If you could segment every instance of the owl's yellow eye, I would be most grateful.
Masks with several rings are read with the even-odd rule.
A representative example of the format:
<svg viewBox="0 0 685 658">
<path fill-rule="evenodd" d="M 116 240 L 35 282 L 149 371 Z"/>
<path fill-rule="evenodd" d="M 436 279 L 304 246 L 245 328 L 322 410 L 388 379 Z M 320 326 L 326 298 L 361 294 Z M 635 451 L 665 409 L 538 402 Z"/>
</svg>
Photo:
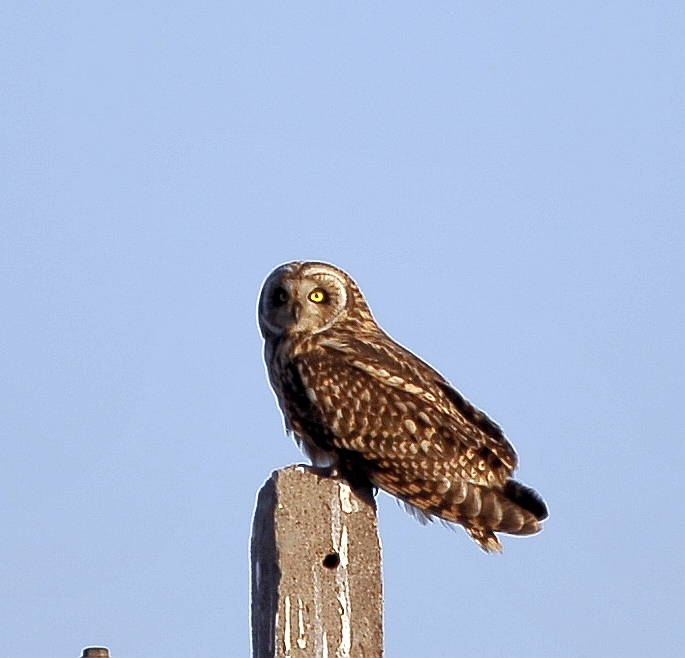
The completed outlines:
<svg viewBox="0 0 685 658">
<path fill-rule="evenodd" d="M 316 289 L 309 293 L 309 299 L 313 302 L 318 304 L 327 301 L 327 295 L 325 291 L 319 288 Z"/>
</svg>

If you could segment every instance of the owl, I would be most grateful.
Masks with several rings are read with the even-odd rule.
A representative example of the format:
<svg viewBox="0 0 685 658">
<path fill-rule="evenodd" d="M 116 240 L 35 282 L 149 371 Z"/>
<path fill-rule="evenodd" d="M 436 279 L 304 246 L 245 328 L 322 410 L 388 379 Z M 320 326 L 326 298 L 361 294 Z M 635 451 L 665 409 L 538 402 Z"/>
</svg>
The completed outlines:
<svg viewBox="0 0 685 658">
<path fill-rule="evenodd" d="M 375 320 L 360 289 L 345 271 L 324 262 L 296 262 L 282 264 L 265 279 L 258 303 L 258 323 L 264 342 L 264 359 L 271 384 L 284 417 L 286 427 L 315 466 L 326 467 L 355 486 L 372 485 L 400 499 L 425 519 L 435 518 L 461 525 L 485 552 L 503 551 L 497 533 L 528 535 L 537 533 L 548 514 L 544 500 L 532 489 L 511 478 L 517 466 L 517 454 L 499 426 L 464 398 L 440 373 L 387 335 Z"/>
</svg>

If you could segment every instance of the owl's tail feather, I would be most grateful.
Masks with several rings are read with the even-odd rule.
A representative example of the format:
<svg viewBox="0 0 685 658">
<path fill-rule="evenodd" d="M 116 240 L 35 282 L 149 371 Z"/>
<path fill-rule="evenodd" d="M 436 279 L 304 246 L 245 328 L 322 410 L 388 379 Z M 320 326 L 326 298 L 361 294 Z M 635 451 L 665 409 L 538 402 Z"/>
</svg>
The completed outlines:
<svg viewBox="0 0 685 658">
<path fill-rule="evenodd" d="M 511 501 L 526 511 L 530 512 L 538 521 L 542 521 L 548 517 L 548 509 L 542 497 L 533 489 L 515 480 L 509 480 L 506 484 L 504 490 L 504 495 Z"/>
<path fill-rule="evenodd" d="M 438 491 L 433 484 L 425 481 L 399 485 L 395 480 L 386 477 L 382 478 L 377 474 L 373 484 L 397 496 L 411 508 L 416 508 L 414 514 L 423 521 L 436 517 L 445 521 L 462 525 L 470 536 L 487 552 L 501 552 L 503 547 L 495 533 L 503 533 L 515 535 L 532 535 L 542 530 L 541 522 L 549 515 L 545 502 L 533 489 L 511 479 L 501 489 L 478 485 L 459 479 L 451 482 L 448 490 Z M 407 490 L 411 485 L 417 489 L 408 494 Z"/>
<path fill-rule="evenodd" d="M 464 526 L 468 534 L 487 552 L 502 552 L 502 546 L 495 532 L 516 535 L 530 535 L 541 531 L 541 522 L 549 515 L 544 501 L 534 490 L 514 480 L 509 480 L 503 489 L 488 488 L 463 481 L 453 482 L 449 491 L 444 494 L 439 504 L 423 510 L 445 520 L 458 523 Z"/>
<path fill-rule="evenodd" d="M 465 526 L 466 531 L 472 539 L 476 541 L 483 550 L 488 553 L 495 552 L 502 553 L 504 549 L 502 544 L 494 532 L 489 531 L 481 527 L 469 526 Z"/>
<path fill-rule="evenodd" d="M 477 514 L 469 515 L 461 520 L 468 534 L 487 552 L 502 552 L 503 547 L 494 531 L 517 535 L 530 535 L 541 531 L 541 523 L 549 514 L 544 500 L 533 489 L 513 480 L 509 480 L 502 491 L 484 489 L 471 485 L 464 502 L 467 508 L 460 510 L 473 513 L 475 509 L 474 499 L 480 498 L 481 504 Z"/>
<path fill-rule="evenodd" d="M 463 502 L 458 507 L 458 512 L 462 512 L 460 521 L 465 527 L 469 535 L 487 552 L 500 552 L 504 549 L 494 532 L 499 532 L 516 535 L 530 535 L 541 531 L 541 523 L 548 515 L 546 504 L 534 490 L 514 480 L 509 480 L 502 491 L 478 487 L 473 485 L 467 486 L 468 492 Z M 480 510 L 476 503 L 480 498 Z"/>
</svg>

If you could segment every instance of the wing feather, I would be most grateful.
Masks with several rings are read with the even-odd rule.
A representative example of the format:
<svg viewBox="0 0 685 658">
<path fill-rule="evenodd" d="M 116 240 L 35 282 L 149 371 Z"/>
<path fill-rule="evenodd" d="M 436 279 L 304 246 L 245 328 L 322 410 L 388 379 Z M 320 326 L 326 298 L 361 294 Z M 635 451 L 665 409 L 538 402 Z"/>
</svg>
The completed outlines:
<svg viewBox="0 0 685 658">
<path fill-rule="evenodd" d="M 300 355 L 295 361 L 302 383 L 302 391 L 309 392 L 310 418 L 316 418 L 325 432 L 320 439 L 322 448 L 350 451 L 363 459 L 365 468 L 383 478 L 384 488 L 402 487 L 407 483 L 424 481 L 432 483 L 459 478 L 473 484 L 502 487 L 516 467 L 516 453 L 498 426 L 468 402 L 433 368 L 399 345 L 384 343 L 382 348 L 351 338 L 341 339 L 326 340 L 318 350 Z"/>
</svg>

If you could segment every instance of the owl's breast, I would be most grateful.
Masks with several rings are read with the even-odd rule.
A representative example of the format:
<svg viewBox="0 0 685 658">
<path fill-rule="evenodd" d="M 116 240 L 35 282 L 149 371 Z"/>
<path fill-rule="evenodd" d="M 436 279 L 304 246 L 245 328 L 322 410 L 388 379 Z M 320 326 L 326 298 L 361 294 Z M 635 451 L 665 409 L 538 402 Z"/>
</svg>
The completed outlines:
<svg viewBox="0 0 685 658">
<path fill-rule="evenodd" d="M 284 365 L 279 382 L 281 391 L 279 401 L 286 423 L 286 427 L 294 433 L 299 442 L 312 443 L 325 451 L 333 449 L 333 433 L 324 411 L 318 403 L 316 396 L 312 395 L 312 391 L 303 380 L 297 359 Z"/>
</svg>

